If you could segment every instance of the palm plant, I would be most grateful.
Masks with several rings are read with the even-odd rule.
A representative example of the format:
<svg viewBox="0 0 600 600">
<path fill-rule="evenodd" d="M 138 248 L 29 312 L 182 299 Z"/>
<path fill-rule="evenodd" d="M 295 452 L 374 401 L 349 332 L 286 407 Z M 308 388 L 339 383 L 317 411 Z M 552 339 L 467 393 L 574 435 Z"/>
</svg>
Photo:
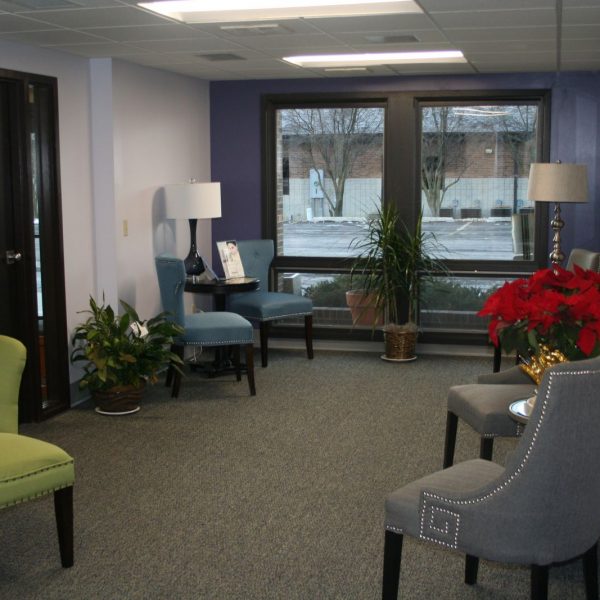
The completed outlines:
<svg viewBox="0 0 600 600">
<path fill-rule="evenodd" d="M 435 250 L 439 247 L 433 234 L 422 230 L 422 214 L 420 214 L 413 232 L 400 219 L 395 205 L 388 204 L 377 210 L 376 216 L 369 222 L 368 230 L 365 237 L 353 241 L 353 247 L 359 253 L 351 272 L 353 276 L 360 276 L 364 284 L 365 293 L 374 295 L 377 312 L 385 316 L 386 328 L 400 326 L 402 302 L 405 306 L 406 324 L 409 328 L 416 329 L 417 314 L 422 283 L 437 273 L 443 272 L 447 269 L 434 255 Z"/>
</svg>

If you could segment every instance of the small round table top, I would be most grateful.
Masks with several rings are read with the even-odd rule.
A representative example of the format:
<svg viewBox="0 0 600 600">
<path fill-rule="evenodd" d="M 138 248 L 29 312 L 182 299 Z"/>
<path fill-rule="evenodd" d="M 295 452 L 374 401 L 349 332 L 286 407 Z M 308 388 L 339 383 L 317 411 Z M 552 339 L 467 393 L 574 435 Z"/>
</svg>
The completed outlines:
<svg viewBox="0 0 600 600">
<path fill-rule="evenodd" d="M 185 292 L 204 293 L 218 295 L 226 295 L 232 293 L 251 291 L 258 289 L 261 280 L 250 277 L 245 277 L 226 279 L 219 279 L 212 281 L 195 282 L 191 277 L 186 279 L 185 288 Z"/>
<path fill-rule="evenodd" d="M 509 412 L 511 417 L 518 422 L 523 424 L 527 424 L 529 420 L 530 416 L 530 410 L 527 404 L 528 398 L 512 402 L 509 407 Z"/>
</svg>

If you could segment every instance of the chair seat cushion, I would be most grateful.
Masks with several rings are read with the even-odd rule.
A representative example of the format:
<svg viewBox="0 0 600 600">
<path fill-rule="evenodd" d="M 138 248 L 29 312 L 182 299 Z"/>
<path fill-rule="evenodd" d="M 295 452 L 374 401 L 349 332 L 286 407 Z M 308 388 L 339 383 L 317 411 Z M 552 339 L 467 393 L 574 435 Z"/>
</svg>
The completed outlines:
<svg viewBox="0 0 600 600">
<path fill-rule="evenodd" d="M 185 334 L 179 339 L 186 344 L 194 344 L 204 346 L 236 345 L 253 343 L 253 329 L 251 323 L 239 315 L 229 312 L 201 312 L 185 316 Z"/>
<path fill-rule="evenodd" d="M 59 447 L 49 443 L 22 435 L 6 433 L 0 433 L 0 508 L 52 492 L 55 490 L 73 485 L 74 479 L 74 459 Z"/>
<path fill-rule="evenodd" d="M 469 384 L 450 387 L 447 403 L 448 410 L 470 425 L 482 436 L 494 437 L 499 436 L 510 437 L 519 436 L 523 428 L 509 415 L 509 407 L 512 402 L 532 396 L 535 390 L 535 386 L 526 384 Z"/>
<path fill-rule="evenodd" d="M 475 490 L 495 480 L 504 472 L 504 468 L 493 462 L 480 459 L 476 459 L 459 463 L 449 468 L 434 473 L 412 482 L 393 492 L 387 498 L 385 504 L 385 527 L 393 531 L 409 534 L 414 537 L 419 537 L 421 529 L 420 498 L 422 489 L 433 489 L 450 493 L 467 493 Z"/>
<path fill-rule="evenodd" d="M 228 309 L 250 319 L 265 321 L 294 316 L 299 316 L 312 314 L 313 306 L 311 299 L 294 294 L 275 292 L 256 291 L 246 293 L 234 294 L 229 297 Z"/>
</svg>

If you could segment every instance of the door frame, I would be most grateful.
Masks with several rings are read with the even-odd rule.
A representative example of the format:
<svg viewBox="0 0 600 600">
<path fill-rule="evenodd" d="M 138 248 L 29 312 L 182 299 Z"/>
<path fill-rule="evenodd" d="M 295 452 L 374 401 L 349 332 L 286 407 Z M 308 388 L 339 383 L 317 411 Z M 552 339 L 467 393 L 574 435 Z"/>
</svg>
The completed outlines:
<svg viewBox="0 0 600 600">
<path fill-rule="evenodd" d="M 15 335 L 26 345 L 28 358 L 22 380 L 19 401 L 19 421 L 24 422 L 43 420 L 70 407 L 70 394 L 64 265 L 59 152 L 57 79 L 53 77 L 0 69 L 0 80 L 11 85 L 14 119 L 11 114 L 12 133 L 11 150 L 13 181 L 12 198 L 14 209 L 15 247 L 23 250 L 23 259 L 17 266 L 15 276 L 17 301 L 14 307 L 16 319 Z M 40 210 L 39 231 L 43 279 L 42 290 L 44 313 L 45 360 L 47 383 L 47 399 L 42 398 L 41 384 L 39 334 L 34 236 L 31 150 L 30 131 L 36 109 L 38 111 L 40 142 Z M 36 90 L 46 89 L 47 104 L 42 106 L 36 98 Z"/>
</svg>

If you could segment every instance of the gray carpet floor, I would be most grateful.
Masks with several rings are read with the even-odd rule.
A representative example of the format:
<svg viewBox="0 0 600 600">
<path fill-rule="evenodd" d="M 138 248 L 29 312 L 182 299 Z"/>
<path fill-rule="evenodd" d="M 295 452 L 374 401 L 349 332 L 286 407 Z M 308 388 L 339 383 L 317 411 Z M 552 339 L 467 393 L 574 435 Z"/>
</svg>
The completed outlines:
<svg viewBox="0 0 600 600">
<path fill-rule="evenodd" d="M 383 538 L 383 502 L 388 492 L 441 466 L 446 412 L 446 393 L 450 385 L 474 381 L 477 374 L 491 370 L 490 359 L 425 356 L 406 364 L 386 363 L 373 354 L 320 352 L 309 362 L 301 352 L 272 352 L 268 369 L 257 368 L 257 397 L 249 397 L 245 379 L 239 383 L 227 378 L 208 380 L 192 374 L 184 379 L 179 399 L 171 399 L 162 384 L 151 388 L 139 413 L 124 417 L 99 416 L 86 404 L 43 423 L 23 426 L 22 433 L 57 443 L 75 457 L 75 566 L 67 571 L 60 568 L 51 497 L 6 509 L 0 513 L 0 599 L 303 599 L 371 600 L 380 597 Z M 528 598 L 529 570 L 482 561 L 477 586 L 463 585 L 463 556 L 407 537 L 404 548 L 400 596 L 406 599 L 481 599 Z M 550 599 L 585 598 L 580 565 L 576 563 L 551 569 Z M 478 437 L 462 423 L 458 432 L 456 460 L 475 458 L 479 449 Z M 514 446 L 515 440 L 497 442 L 496 460 L 500 461 Z"/>
</svg>

